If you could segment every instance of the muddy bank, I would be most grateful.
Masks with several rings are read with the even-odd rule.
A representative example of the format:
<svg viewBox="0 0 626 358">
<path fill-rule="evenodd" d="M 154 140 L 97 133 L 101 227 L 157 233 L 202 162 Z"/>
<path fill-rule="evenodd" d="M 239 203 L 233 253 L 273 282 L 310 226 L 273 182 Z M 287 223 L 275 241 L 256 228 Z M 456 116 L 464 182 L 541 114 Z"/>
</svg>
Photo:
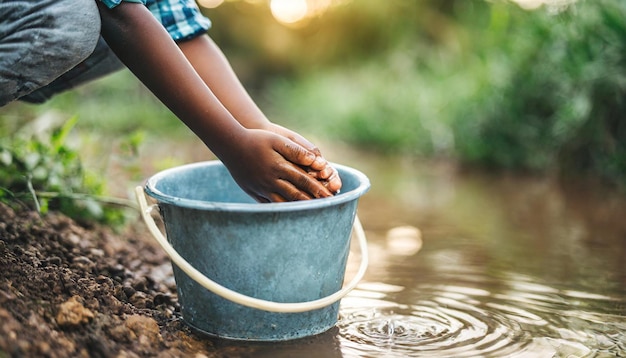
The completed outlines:
<svg viewBox="0 0 626 358">
<path fill-rule="evenodd" d="M 0 203 L 0 357 L 44 356 L 51 357 L 133 357 L 152 356 L 165 357 L 188 356 L 210 356 L 211 342 L 196 335 L 185 326 L 180 317 L 174 282 L 168 257 L 146 236 L 141 222 L 133 223 L 122 232 L 116 233 L 109 228 L 97 226 L 83 226 L 60 214 L 52 214 L 42 217 L 31 211 L 16 211 Z"/>
</svg>

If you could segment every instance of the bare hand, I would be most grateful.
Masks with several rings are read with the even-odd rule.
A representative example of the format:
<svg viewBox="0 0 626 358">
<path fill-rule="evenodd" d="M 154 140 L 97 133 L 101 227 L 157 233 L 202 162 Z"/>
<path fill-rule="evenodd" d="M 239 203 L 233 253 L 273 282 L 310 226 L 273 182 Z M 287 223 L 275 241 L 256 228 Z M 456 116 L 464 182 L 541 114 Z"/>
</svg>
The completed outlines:
<svg viewBox="0 0 626 358">
<path fill-rule="evenodd" d="M 317 156 L 316 160 L 310 165 L 303 168 L 314 178 L 322 182 L 322 183 L 332 194 L 336 193 L 341 189 L 342 183 L 340 178 L 336 169 L 330 165 L 322 155 L 319 149 L 315 145 L 299 134 L 286 128 L 271 122 L 265 129 L 286 137 L 302 146 Z"/>
<path fill-rule="evenodd" d="M 239 186 L 247 193 L 260 202 L 274 202 L 303 200 L 333 196 L 332 192 L 313 176 L 303 169 L 315 165 L 318 157 L 315 152 L 284 136 L 264 130 L 247 129 L 240 143 L 236 144 L 222 160 Z"/>
</svg>

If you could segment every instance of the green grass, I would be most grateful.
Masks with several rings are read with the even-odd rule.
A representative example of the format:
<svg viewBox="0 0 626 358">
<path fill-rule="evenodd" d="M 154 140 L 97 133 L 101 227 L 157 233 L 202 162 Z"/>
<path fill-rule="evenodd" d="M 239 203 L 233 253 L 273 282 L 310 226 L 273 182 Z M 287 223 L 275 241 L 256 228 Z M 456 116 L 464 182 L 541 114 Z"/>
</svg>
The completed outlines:
<svg viewBox="0 0 626 358">
<path fill-rule="evenodd" d="M 85 170 L 78 151 L 66 144 L 67 140 L 77 121 L 77 117 L 72 117 L 60 125 L 51 125 L 44 131 L 43 121 L 38 125 L 28 126 L 10 136 L 0 137 L 0 201 L 13 207 L 29 207 L 44 215 L 52 210 L 61 212 L 77 220 L 84 222 L 97 221 L 116 226 L 124 223 L 125 213 L 119 205 L 126 205 L 125 201 L 104 197 L 104 179 Z"/>
</svg>

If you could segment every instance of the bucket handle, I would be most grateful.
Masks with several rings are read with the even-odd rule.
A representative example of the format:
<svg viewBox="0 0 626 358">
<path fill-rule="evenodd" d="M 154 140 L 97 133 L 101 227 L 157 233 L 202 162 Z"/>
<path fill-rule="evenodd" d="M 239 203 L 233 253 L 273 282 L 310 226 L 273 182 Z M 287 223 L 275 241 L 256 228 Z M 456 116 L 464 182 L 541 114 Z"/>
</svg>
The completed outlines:
<svg viewBox="0 0 626 358">
<path fill-rule="evenodd" d="M 271 312 L 294 313 L 310 311 L 322 308 L 335 303 L 352 291 L 363 277 L 368 265 L 367 241 L 360 220 L 355 216 L 353 231 L 358 240 L 361 253 L 361 262 L 358 271 L 352 280 L 340 290 L 328 296 L 308 302 L 286 303 L 264 300 L 244 295 L 223 286 L 208 278 L 186 261 L 172 246 L 161 232 L 151 215 L 151 211 L 155 205 L 148 206 L 142 186 L 137 186 L 135 192 L 142 216 L 150 232 L 176 265 L 196 282 L 208 290 L 221 297 L 238 304 L 249 307 Z"/>
</svg>

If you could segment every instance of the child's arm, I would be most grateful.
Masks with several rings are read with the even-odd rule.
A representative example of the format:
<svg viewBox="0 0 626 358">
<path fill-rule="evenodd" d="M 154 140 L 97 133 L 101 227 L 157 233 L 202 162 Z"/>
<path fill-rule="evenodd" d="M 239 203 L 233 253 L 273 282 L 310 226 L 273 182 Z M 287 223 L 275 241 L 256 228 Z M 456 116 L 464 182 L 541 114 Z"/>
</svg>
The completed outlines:
<svg viewBox="0 0 626 358">
<path fill-rule="evenodd" d="M 298 166 L 312 166 L 317 161 L 324 161 L 321 157 L 283 136 L 264 130 L 245 128 L 234 118 L 202 80 L 164 29 L 143 5 L 124 2 L 110 10 L 98 1 L 102 20 L 102 34 L 108 44 L 124 64 L 179 118 L 197 135 L 226 166 L 242 189 L 259 201 L 299 200 L 333 195 L 328 189 Z"/>
<path fill-rule="evenodd" d="M 315 153 L 320 153 L 318 148 L 299 134 L 270 122 L 250 97 L 240 82 L 221 50 L 206 34 L 179 43 L 179 47 L 204 81 L 219 100 L 235 118 L 238 122 L 247 128 L 269 130 L 287 137 Z M 335 169 L 325 163 L 323 167 L 315 167 L 319 178 L 328 181 L 327 187 L 333 192 L 337 192 L 341 187 L 341 181 Z"/>
</svg>

